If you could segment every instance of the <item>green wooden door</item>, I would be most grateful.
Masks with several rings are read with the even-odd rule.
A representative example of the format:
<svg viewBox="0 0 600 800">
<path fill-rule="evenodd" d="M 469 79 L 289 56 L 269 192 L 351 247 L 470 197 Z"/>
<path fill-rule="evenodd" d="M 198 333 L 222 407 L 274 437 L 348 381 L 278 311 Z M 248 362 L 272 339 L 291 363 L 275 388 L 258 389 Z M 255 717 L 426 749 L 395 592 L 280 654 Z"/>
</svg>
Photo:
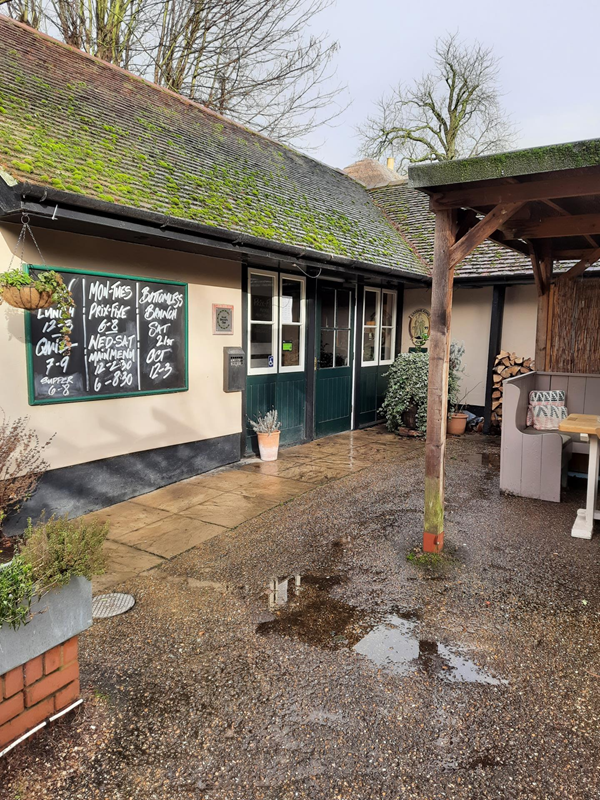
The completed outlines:
<svg viewBox="0 0 600 800">
<path fill-rule="evenodd" d="M 306 407 L 305 336 L 306 317 L 305 302 L 305 278 L 301 276 L 283 274 L 250 268 L 248 272 L 247 293 L 249 370 L 246 383 L 246 417 L 253 420 L 273 409 L 277 410 L 281 427 L 280 445 L 287 445 L 301 442 L 306 439 L 305 430 Z M 257 437 L 247 421 L 246 428 L 246 453 L 258 452 Z"/>
<path fill-rule="evenodd" d="M 315 436 L 320 437 L 351 429 L 352 402 L 353 326 L 354 295 L 352 291 L 333 284 L 319 283 L 317 294 L 316 378 L 315 383 Z"/>
</svg>

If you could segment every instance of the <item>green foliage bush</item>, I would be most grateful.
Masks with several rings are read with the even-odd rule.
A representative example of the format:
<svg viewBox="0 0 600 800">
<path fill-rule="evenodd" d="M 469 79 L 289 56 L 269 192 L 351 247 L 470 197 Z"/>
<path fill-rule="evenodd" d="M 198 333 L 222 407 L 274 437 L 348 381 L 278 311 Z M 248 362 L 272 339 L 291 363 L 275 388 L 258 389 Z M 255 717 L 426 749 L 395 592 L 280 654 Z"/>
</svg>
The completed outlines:
<svg viewBox="0 0 600 800">
<path fill-rule="evenodd" d="M 35 581 L 35 594 L 41 595 L 50 589 L 66 585 L 74 577 L 84 577 L 90 579 L 104 571 L 105 561 L 102 547 L 108 533 L 108 524 L 95 520 L 70 520 L 67 515 L 63 517 L 53 516 L 47 520 L 43 518 L 35 525 L 29 520 L 20 554 L 25 563 L 31 566 Z"/>
<path fill-rule="evenodd" d="M 11 628 L 16 629 L 21 625 L 26 624 L 29 618 L 31 602 L 34 592 L 34 584 L 32 574 L 32 567 L 21 557 L 17 555 L 6 565 L 0 567 L 0 628 L 7 623 Z"/>
<path fill-rule="evenodd" d="M 403 426 L 402 414 L 412 407 L 416 407 L 416 429 L 424 433 L 427 426 L 427 405 L 429 352 L 400 353 L 388 371 L 388 387 L 381 411 L 384 415 L 388 429 L 394 431 Z M 454 341 L 451 346 L 448 401 L 451 408 L 457 402 L 460 382 L 460 374 L 463 370 L 462 361 L 464 346 Z"/>
</svg>

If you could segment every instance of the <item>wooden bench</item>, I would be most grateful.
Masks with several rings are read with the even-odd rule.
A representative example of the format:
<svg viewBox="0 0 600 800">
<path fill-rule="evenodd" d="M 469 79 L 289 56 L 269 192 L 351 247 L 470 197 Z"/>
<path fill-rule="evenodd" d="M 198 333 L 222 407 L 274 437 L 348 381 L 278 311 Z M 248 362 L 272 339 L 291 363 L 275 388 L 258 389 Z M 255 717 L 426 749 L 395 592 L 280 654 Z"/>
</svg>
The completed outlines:
<svg viewBox="0 0 600 800">
<path fill-rule="evenodd" d="M 565 404 L 569 413 L 600 414 L 600 375 L 592 375 L 540 372 L 533 372 L 504 381 L 500 481 L 500 491 L 524 497 L 560 502 L 561 485 L 565 485 L 568 462 L 572 454 L 588 452 L 588 445 L 574 436 L 569 436 L 558 431 L 538 431 L 526 425 L 529 392 L 535 390 L 565 390 Z"/>
</svg>

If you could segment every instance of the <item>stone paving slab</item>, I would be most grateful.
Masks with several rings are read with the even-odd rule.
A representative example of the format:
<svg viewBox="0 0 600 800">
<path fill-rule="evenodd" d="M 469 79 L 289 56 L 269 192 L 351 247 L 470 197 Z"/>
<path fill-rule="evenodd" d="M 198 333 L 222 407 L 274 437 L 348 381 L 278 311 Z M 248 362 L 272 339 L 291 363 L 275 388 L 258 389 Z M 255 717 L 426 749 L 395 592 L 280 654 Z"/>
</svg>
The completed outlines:
<svg viewBox="0 0 600 800">
<path fill-rule="evenodd" d="M 221 492 L 215 489 L 201 486 L 193 482 L 185 481 L 164 487 L 155 491 L 132 499 L 132 501 L 147 507 L 153 507 L 173 513 L 177 513 L 186 508 L 216 497 Z"/>
<path fill-rule="evenodd" d="M 277 462 L 263 462 L 256 458 L 248 459 L 228 467 L 182 481 L 88 515 L 111 523 L 106 549 L 108 560 L 107 573 L 93 581 L 95 592 L 103 591 L 207 541 L 220 533 L 224 533 L 278 505 L 359 470 L 366 469 L 375 462 L 401 452 L 408 456 L 419 451 L 423 444 L 413 439 L 400 439 L 380 427 L 361 431 L 348 432 L 281 450 Z"/>
<path fill-rule="evenodd" d="M 220 533 L 224 532 L 227 528 L 188 517 L 177 515 L 172 515 L 164 519 L 127 534 L 120 539 L 122 543 L 159 556 L 163 558 L 170 558 L 194 547 Z"/>
</svg>

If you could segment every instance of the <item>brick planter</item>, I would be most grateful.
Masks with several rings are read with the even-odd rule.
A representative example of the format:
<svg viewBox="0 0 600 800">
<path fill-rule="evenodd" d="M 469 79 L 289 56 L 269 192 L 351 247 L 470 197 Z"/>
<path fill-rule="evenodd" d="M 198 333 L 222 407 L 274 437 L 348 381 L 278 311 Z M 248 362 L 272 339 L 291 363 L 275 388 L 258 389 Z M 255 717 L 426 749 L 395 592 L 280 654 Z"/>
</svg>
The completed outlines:
<svg viewBox="0 0 600 800">
<path fill-rule="evenodd" d="M 78 652 L 78 633 L 91 626 L 91 583 L 83 578 L 75 578 L 64 588 L 50 592 L 32 605 L 33 618 L 30 623 L 14 631 L 4 625 L 0 630 L 0 751 L 75 702 L 80 695 Z"/>
</svg>

